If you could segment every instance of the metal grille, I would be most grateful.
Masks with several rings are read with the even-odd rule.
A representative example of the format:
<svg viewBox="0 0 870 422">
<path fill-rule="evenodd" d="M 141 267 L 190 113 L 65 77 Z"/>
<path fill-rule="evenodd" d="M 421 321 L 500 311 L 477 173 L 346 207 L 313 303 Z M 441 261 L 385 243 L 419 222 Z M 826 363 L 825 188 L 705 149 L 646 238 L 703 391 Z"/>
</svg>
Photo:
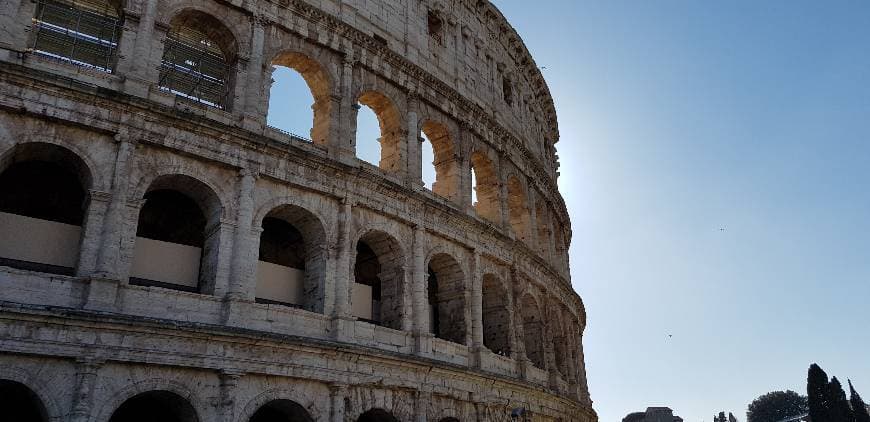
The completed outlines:
<svg viewBox="0 0 870 422">
<path fill-rule="evenodd" d="M 86 0 L 63 1 L 59 0 L 39 0 L 33 22 L 35 35 L 32 49 L 34 53 L 62 61 L 111 73 L 114 65 L 122 21 L 115 8 L 106 1 Z"/>
<path fill-rule="evenodd" d="M 162 59 L 159 85 L 161 89 L 210 106 L 222 109 L 226 108 L 226 100 L 228 92 L 228 85 L 227 81 L 230 74 L 230 68 L 222 51 L 203 33 L 186 27 L 184 28 L 173 28 L 170 32 L 165 43 L 164 54 Z"/>
</svg>

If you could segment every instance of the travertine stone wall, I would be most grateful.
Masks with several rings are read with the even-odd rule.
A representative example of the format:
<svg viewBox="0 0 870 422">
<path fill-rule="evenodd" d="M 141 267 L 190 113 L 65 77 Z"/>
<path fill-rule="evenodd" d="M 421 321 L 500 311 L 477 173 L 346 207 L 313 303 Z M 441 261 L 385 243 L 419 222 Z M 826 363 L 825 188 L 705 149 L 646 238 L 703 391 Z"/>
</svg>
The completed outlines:
<svg viewBox="0 0 870 422">
<path fill-rule="evenodd" d="M 35 2 L 11 0 L 0 7 L 0 175 L 12 164 L 37 159 L 71 167 L 87 193 L 77 264 L 71 276 L 1 262 L 0 297 L 0 379 L 22 384 L 38 397 L 49 420 L 105 422 L 129 398 L 151 391 L 169 391 L 190 403 L 200 421 L 246 421 L 263 406 L 280 399 L 299 403 L 314 420 L 351 421 L 378 408 L 400 421 L 505 420 L 520 407 L 525 419 L 597 421 L 586 386 L 582 342 L 587 317 L 581 300 L 570 285 L 567 254 L 572 235 L 565 205 L 556 187 L 558 126 L 550 94 L 532 57 L 504 17 L 488 1 L 346 0 L 129 0 L 117 3 L 123 22 L 115 65 L 108 73 L 33 53 Z M 198 290 L 190 292 L 130 282 L 139 216 L 147 192 L 169 188 L 192 198 L 202 210 L 206 225 Z M 207 23 L 230 63 L 229 99 L 222 110 L 161 90 L 158 75 L 167 34 L 178 21 Z M 306 238 L 305 302 L 297 307 L 255 301 L 257 260 L 263 221 L 268 215 L 294 224 Z M 267 127 L 268 103 L 273 65 L 287 66 L 301 73 L 312 90 L 314 127 L 307 139 Z M 362 240 L 377 254 L 381 267 L 381 325 L 353 318 L 350 302 L 357 248 Z M 371 105 L 381 119 L 383 156 L 379 167 L 355 158 L 357 104 Z M 421 132 L 434 144 L 438 177 L 432 192 L 421 181 Z M 430 267 L 437 274 L 440 332 L 432 333 L 427 288 Z M 478 204 L 471 203 L 471 172 L 476 174 Z"/>
</svg>

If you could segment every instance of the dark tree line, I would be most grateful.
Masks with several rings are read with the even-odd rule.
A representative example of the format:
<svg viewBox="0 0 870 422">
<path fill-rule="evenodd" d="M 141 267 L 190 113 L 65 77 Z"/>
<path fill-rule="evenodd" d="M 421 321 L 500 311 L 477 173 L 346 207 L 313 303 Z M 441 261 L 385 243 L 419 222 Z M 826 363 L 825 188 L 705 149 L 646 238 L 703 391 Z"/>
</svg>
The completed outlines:
<svg viewBox="0 0 870 422">
<path fill-rule="evenodd" d="M 851 398 L 847 400 L 846 394 L 840 382 L 836 377 L 832 377 L 829 382 L 828 375 L 816 364 L 812 364 L 808 371 L 807 386 L 809 413 L 812 421 L 825 422 L 870 422 L 870 417 L 865 404 L 849 380 Z"/>
</svg>

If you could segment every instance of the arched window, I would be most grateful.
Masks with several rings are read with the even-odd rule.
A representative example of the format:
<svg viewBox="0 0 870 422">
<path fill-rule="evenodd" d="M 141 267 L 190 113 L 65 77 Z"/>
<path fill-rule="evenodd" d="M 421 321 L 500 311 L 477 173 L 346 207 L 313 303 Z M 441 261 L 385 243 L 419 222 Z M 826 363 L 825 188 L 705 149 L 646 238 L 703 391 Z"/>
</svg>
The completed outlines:
<svg viewBox="0 0 870 422">
<path fill-rule="evenodd" d="M 484 346 L 494 353 L 503 356 L 511 356 L 510 334 L 511 326 L 507 292 L 498 278 L 491 274 L 487 274 L 483 276 L 482 291 L 482 318 Z"/>
<path fill-rule="evenodd" d="M 38 0 L 33 22 L 32 50 L 36 54 L 58 60 L 111 73 L 116 62 L 118 44 L 123 25 L 122 9 L 117 1 L 97 0 Z"/>
<path fill-rule="evenodd" d="M 493 223 L 499 223 L 500 214 L 499 195 L 499 183 L 495 168 L 491 160 L 483 152 L 477 151 L 471 155 L 471 161 L 474 183 L 472 187 L 476 195 L 476 201 L 473 205 L 477 214 Z"/>
<path fill-rule="evenodd" d="M 273 400 L 260 407 L 252 416 L 248 422 L 314 422 L 314 420 L 308 411 L 301 405 L 293 401 L 287 400 Z"/>
<path fill-rule="evenodd" d="M 81 236 L 87 202 L 87 190 L 90 186 L 90 175 L 81 159 L 67 149 L 48 144 L 24 144 L 16 147 L 0 161 L 0 233 L 0 264 L 30 270 L 68 275 L 74 275 L 78 261 Z"/>
<path fill-rule="evenodd" d="M 158 178 L 151 186 L 144 198 L 145 202 L 139 214 L 133 264 L 131 272 L 130 283 L 135 285 L 154 286 L 192 292 L 209 292 L 214 284 L 220 233 L 218 228 L 221 211 L 220 203 L 213 191 L 202 183 L 187 176 L 174 175 Z"/>
<path fill-rule="evenodd" d="M 521 301 L 521 314 L 523 325 L 523 332 L 525 351 L 526 356 L 532 363 L 532 364 L 540 369 L 546 369 L 544 349 L 544 344 L 543 327 L 541 317 L 540 309 L 536 301 L 532 297 L 527 295 Z"/>
<path fill-rule="evenodd" d="M 385 233 L 377 231 L 372 231 L 363 236 L 357 243 L 354 270 L 354 281 L 351 304 L 353 315 L 362 320 L 375 324 L 398 330 L 402 329 L 403 286 L 405 277 L 404 270 L 404 256 L 398 243 L 395 239 Z"/>
<path fill-rule="evenodd" d="M 387 411 L 382 409 L 372 409 L 365 412 L 358 417 L 356 422 L 399 422 L 397 418 Z"/>
<path fill-rule="evenodd" d="M 199 420 L 195 410 L 188 400 L 177 394 L 166 391 L 149 391 L 135 396 L 127 400 L 114 411 L 108 422 L 150 422 L 154 421 L 167 422 L 198 422 Z"/>
<path fill-rule="evenodd" d="M 161 64 L 159 82 L 160 89 L 200 103 L 221 109 L 228 109 L 231 87 L 231 81 L 234 75 L 233 68 L 236 57 L 236 45 L 233 36 L 220 21 L 204 13 L 196 11 L 186 11 L 172 19 L 165 43 Z"/>
<path fill-rule="evenodd" d="M 438 195 L 451 200 L 455 200 L 459 189 L 459 167 L 455 152 L 454 143 L 447 128 L 442 124 L 430 121 L 425 121 L 422 127 L 423 140 L 422 147 L 422 165 L 424 185 Z"/>
<path fill-rule="evenodd" d="M 281 53 L 272 61 L 271 86 L 269 92 L 269 111 L 267 115 L 267 121 L 269 125 L 303 140 L 310 141 L 319 145 L 326 145 L 329 132 L 329 124 L 331 109 L 330 84 L 326 73 L 318 63 L 307 56 L 297 53 Z"/>
<path fill-rule="evenodd" d="M 319 219 L 308 211 L 299 207 L 287 205 L 276 209 L 269 213 L 262 223 L 263 231 L 260 238 L 259 257 L 257 276 L 256 301 L 260 303 L 277 304 L 302 308 L 314 312 L 323 312 L 324 288 L 323 284 L 326 262 L 325 233 Z"/>
<path fill-rule="evenodd" d="M 358 100 L 360 109 L 358 116 L 356 149 L 358 157 L 374 164 L 376 159 L 379 167 L 386 172 L 397 173 L 402 169 L 402 161 L 404 156 L 403 149 L 402 122 L 398 110 L 389 98 L 380 93 L 373 91 L 367 91 L 360 95 Z M 375 116 L 378 123 L 377 139 L 369 139 L 373 131 L 366 122 L 370 121 L 370 113 L 364 109 L 369 109 Z M 379 155 L 376 154 L 379 149 Z"/>
<path fill-rule="evenodd" d="M 432 257 L 428 266 L 428 281 L 427 285 L 430 314 L 430 332 L 439 338 L 459 344 L 466 344 L 465 295 L 465 279 L 462 269 L 457 261 L 447 254 L 439 254 Z"/>
<path fill-rule="evenodd" d="M 511 228 L 518 239 L 527 242 L 531 240 L 529 233 L 530 217 L 528 203 L 525 189 L 519 179 L 515 176 L 511 176 L 508 181 L 508 199 L 509 221 Z"/>
<path fill-rule="evenodd" d="M 0 380 L 0 409 L 2 409 L 4 420 L 20 422 L 44 422 L 48 421 L 47 412 L 42 402 L 36 394 L 31 389 L 20 383 L 8 380 Z"/>
</svg>

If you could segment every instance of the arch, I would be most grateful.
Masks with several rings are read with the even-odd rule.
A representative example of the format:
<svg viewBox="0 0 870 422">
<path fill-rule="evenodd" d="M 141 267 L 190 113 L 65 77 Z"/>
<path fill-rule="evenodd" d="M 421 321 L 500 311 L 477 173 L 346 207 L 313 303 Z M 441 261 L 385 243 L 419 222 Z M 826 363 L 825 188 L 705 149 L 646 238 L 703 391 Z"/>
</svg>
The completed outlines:
<svg viewBox="0 0 870 422">
<path fill-rule="evenodd" d="M 204 104 L 221 109 L 229 108 L 234 75 L 233 67 L 238 57 L 238 44 L 231 30 L 218 19 L 208 13 L 192 8 L 181 9 L 169 22 L 170 27 L 165 40 L 158 84 L 161 90 Z"/>
<path fill-rule="evenodd" d="M 329 74 L 321 64 L 304 53 L 292 51 L 283 51 L 274 56 L 271 62 L 271 72 L 274 72 L 277 66 L 288 68 L 299 74 L 306 83 L 314 101 L 311 107 L 313 120 L 311 129 L 308 135 L 313 143 L 319 145 L 326 145 L 329 134 L 332 109 L 332 103 L 331 96 L 333 83 Z M 270 89 L 268 93 L 270 100 L 275 96 Z"/>
<path fill-rule="evenodd" d="M 220 236 L 219 226 L 223 210 L 219 197 L 211 188 L 198 179 L 186 175 L 173 174 L 159 176 L 153 180 L 143 196 L 144 202 L 139 212 L 136 237 L 130 283 L 135 285 L 154 286 L 192 292 L 209 292 L 213 289 L 216 276 Z"/>
<path fill-rule="evenodd" d="M 162 422 L 198 422 L 199 418 L 193 405 L 184 397 L 174 392 L 163 390 L 152 390 L 134 395 L 126 400 L 114 410 L 108 422 L 144 422 L 158 420 Z"/>
<path fill-rule="evenodd" d="M 357 418 L 356 422 L 399 422 L 399 420 L 391 413 L 383 409 L 377 408 L 366 411 Z"/>
<path fill-rule="evenodd" d="M 471 154 L 471 167 L 476 184 L 473 188 L 476 192 L 477 202 L 473 204 L 475 210 L 478 215 L 491 222 L 498 224 L 500 219 L 499 188 L 499 178 L 492 161 L 484 152 L 476 151 Z"/>
<path fill-rule="evenodd" d="M 379 167 L 386 172 L 395 174 L 401 172 L 404 154 L 403 141 L 403 125 L 400 113 L 394 102 L 378 91 L 363 91 L 358 98 L 358 103 L 373 110 L 378 120 L 380 132 L 380 137 L 377 141 L 380 145 L 380 158 Z M 357 139 L 357 148 L 359 148 L 359 139 Z"/>
<path fill-rule="evenodd" d="M 314 420 L 308 411 L 301 405 L 295 401 L 283 399 L 275 399 L 264 404 L 257 409 L 249 419 L 249 422 L 314 422 Z"/>
<path fill-rule="evenodd" d="M 532 364 L 540 369 L 546 369 L 546 361 L 544 351 L 544 328 L 539 305 L 532 295 L 527 294 L 520 299 L 520 304 L 523 332 L 523 337 L 526 357 L 532 362 Z"/>
<path fill-rule="evenodd" d="M 352 307 L 354 315 L 360 319 L 379 325 L 398 330 L 402 329 L 404 303 L 405 269 L 405 255 L 397 239 L 381 230 L 370 230 L 361 236 L 356 243 L 354 266 L 354 282 L 352 296 Z"/>
<path fill-rule="evenodd" d="M 49 419 L 48 411 L 39 396 L 30 388 L 24 384 L 16 381 L 4 379 L 0 379 L 0 404 L 4 417 L 11 421 L 22 422 L 47 422 Z"/>
<path fill-rule="evenodd" d="M 0 158 L 0 239 L 0 264 L 29 270 L 67 275 L 74 275 L 78 264 L 80 246 L 86 220 L 86 211 L 88 204 L 88 193 L 92 184 L 93 176 L 89 167 L 81 157 L 68 149 L 54 144 L 35 142 L 16 145 Z"/>
<path fill-rule="evenodd" d="M 511 325 L 508 291 L 497 276 L 493 274 L 484 274 L 482 281 L 482 318 L 484 346 L 494 353 L 503 356 L 510 356 L 512 352 L 510 335 Z"/>
<path fill-rule="evenodd" d="M 430 313 L 430 330 L 436 337 L 456 343 L 467 344 L 466 303 L 465 297 L 466 283 L 465 276 L 461 266 L 451 255 L 444 253 L 437 253 L 430 258 L 428 263 L 427 294 Z"/>
<path fill-rule="evenodd" d="M 511 228 L 518 240 L 529 243 L 530 239 L 530 216 L 528 204 L 528 197 L 524 185 L 515 175 L 511 175 L 508 179 L 508 196 L 507 200 L 509 213 L 509 221 Z"/>
<path fill-rule="evenodd" d="M 314 312 L 323 312 L 324 290 L 327 257 L 326 234 L 324 226 L 318 217 L 306 209 L 295 205 L 285 204 L 272 209 L 261 221 L 262 231 L 260 237 L 257 278 L 256 300 L 261 303 L 272 303 L 299 307 Z"/>
<path fill-rule="evenodd" d="M 429 120 L 424 120 L 420 129 L 431 144 L 434 154 L 434 160 L 431 164 L 423 163 L 423 166 L 431 165 L 434 169 L 436 178 L 432 186 L 432 191 L 439 196 L 452 200 L 456 200 L 458 195 L 459 187 L 459 164 L 456 153 L 457 148 L 448 128 L 444 124 Z"/>
<path fill-rule="evenodd" d="M 41 56 L 60 61 L 109 73 L 113 73 L 117 58 L 117 51 L 124 23 L 123 7 L 120 0 L 94 0 L 86 2 L 75 1 L 44 0 L 37 2 L 33 19 L 33 34 L 31 47 L 33 52 Z"/>
</svg>

